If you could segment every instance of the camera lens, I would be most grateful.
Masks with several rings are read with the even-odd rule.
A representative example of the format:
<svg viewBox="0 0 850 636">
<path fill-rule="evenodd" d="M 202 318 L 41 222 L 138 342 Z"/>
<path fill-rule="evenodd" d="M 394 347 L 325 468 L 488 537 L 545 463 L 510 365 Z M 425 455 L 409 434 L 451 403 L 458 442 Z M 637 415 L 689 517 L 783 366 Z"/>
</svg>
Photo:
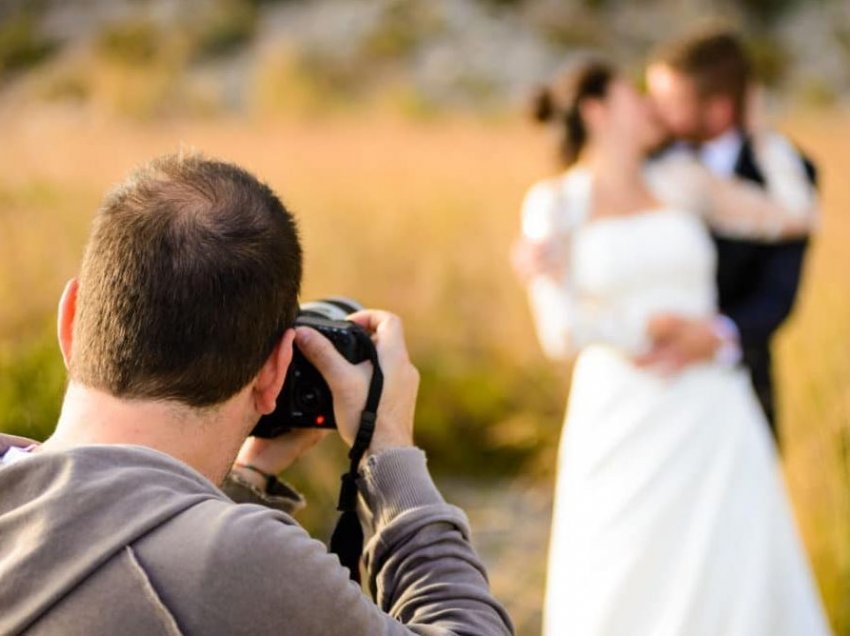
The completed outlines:
<svg viewBox="0 0 850 636">
<path fill-rule="evenodd" d="M 344 320 L 347 315 L 363 309 L 363 306 L 355 300 L 343 297 L 331 297 L 302 304 L 300 313 L 308 315 L 320 316 L 330 320 Z"/>
</svg>

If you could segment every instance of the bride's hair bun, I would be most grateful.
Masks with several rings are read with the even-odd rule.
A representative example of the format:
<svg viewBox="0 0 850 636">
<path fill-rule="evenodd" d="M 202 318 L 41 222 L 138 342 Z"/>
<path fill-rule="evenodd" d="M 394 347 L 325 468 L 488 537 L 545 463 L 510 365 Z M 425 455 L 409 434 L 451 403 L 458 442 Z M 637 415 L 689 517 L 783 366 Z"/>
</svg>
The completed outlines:
<svg viewBox="0 0 850 636">
<path fill-rule="evenodd" d="M 549 86 L 541 86 L 533 93 L 530 102 L 530 113 L 533 120 L 542 123 L 546 123 L 552 121 L 555 117 L 557 109 L 552 91 Z"/>
<path fill-rule="evenodd" d="M 612 66 L 604 60 L 594 59 L 586 59 L 576 64 L 556 78 L 551 85 L 539 88 L 532 96 L 531 105 L 531 115 L 534 120 L 543 123 L 554 123 L 561 127 L 560 156 L 562 163 L 568 166 L 577 160 L 587 141 L 587 130 L 581 114 L 581 103 L 587 99 L 605 99 L 611 81 L 616 77 L 616 72 Z"/>
</svg>

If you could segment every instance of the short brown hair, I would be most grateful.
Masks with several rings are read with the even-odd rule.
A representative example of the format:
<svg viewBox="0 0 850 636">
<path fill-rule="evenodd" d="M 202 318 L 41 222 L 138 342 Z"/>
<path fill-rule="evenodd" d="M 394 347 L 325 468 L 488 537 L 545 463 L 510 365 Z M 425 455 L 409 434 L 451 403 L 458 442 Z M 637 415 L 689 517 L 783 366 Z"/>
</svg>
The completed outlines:
<svg viewBox="0 0 850 636">
<path fill-rule="evenodd" d="M 302 256 L 295 221 L 271 189 L 238 166 L 197 156 L 177 154 L 160 157 L 134 172 L 107 196 L 95 219 L 80 273 L 70 371 L 71 379 L 123 398 L 175 400 L 197 408 L 216 405 L 240 391 L 258 372 L 287 326 L 295 319 L 302 271 Z"/>
<path fill-rule="evenodd" d="M 746 97 L 752 73 L 752 66 L 746 50 L 738 34 L 731 29 L 712 27 L 698 30 L 663 45 L 656 53 L 654 61 L 664 64 L 693 80 L 700 98 L 719 96 L 726 96 L 732 99 L 739 122 L 743 120 L 746 104 Z"/>
</svg>

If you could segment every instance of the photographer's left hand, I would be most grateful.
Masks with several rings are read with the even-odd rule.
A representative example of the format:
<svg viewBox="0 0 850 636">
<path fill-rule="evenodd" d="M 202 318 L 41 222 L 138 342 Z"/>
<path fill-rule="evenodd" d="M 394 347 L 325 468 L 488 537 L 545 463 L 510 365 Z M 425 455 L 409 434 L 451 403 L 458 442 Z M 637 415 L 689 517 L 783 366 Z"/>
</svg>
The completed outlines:
<svg viewBox="0 0 850 636">
<path fill-rule="evenodd" d="M 278 475 L 330 433 L 330 431 L 315 429 L 294 429 L 275 438 L 267 439 L 255 437 L 248 437 L 243 444 L 236 459 L 235 464 L 250 465 L 270 475 Z M 244 477 L 259 487 L 262 478 L 259 474 L 251 471 L 242 471 Z"/>
</svg>

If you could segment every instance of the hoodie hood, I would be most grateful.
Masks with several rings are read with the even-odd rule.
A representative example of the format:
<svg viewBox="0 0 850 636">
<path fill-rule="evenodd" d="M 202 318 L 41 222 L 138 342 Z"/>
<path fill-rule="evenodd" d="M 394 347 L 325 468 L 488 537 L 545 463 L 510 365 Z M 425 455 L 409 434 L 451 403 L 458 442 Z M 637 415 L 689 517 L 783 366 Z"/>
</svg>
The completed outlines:
<svg viewBox="0 0 850 636">
<path fill-rule="evenodd" d="M 15 633 L 24 630 L 120 550 L 196 504 L 212 499 L 228 501 L 224 494 L 199 473 L 165 454 L 140 446 L 105 445 L 80 447 L 60 452 L 37 452 L 26 459 L 0 468 L 0 633 Z M 0 435 L 0 455 L 10 446 L 28 446 L 29 440 Z"/>
</svg>

